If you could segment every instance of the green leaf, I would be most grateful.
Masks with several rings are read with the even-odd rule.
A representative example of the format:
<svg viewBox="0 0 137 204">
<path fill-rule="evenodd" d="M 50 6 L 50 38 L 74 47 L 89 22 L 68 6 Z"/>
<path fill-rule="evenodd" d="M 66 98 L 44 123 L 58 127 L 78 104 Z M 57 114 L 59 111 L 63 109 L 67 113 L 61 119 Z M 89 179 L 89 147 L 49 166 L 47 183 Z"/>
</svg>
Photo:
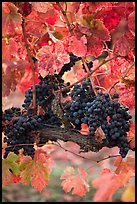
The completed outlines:
<svg viewBox="0 0 137 204">
<path fill-rule="evenodd" d="M 19 165 L 17 162 L 18 160 L 18 156 L 16 155 L 12 152 L 10 152 L 7 158 L 2 160 L 2 181 L 3 185 L 8 185 L 13 182 L 12 181 L 12 180 L 15 175 L 19 175 L 20 172 Z"/>
<path fill-rule="evenodd" d="M 21 180 L 23 184 L 28 184 L 30 182 L 31 178 L 31 170 L 34 164 L 34 161 L 30 158 L 32 157 L 27 156 L 25 157 L 23 157 L 23 158 L 20 165 L 20 169 L 21 173 L 20 174 L 21 176 Z"/>
</svg>

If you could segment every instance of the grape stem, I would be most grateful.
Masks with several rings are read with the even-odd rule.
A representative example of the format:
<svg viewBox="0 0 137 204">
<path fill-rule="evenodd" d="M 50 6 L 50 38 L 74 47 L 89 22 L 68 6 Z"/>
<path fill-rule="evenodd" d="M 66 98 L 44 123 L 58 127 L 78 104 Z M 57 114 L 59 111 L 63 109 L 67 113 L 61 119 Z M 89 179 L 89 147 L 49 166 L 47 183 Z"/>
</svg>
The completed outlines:
<svg viewBox="0 0 137 204">
<path fill-rule="evenodd" d="M 67 10 L 67 2 L 65 2 L 65 6 L 66 6 L 65 10 L 63 9 L 60 3 L 61 2 L 56 2 L 56 3 L 60 9 L 64 17 L 66 23 L 69 31 L 72 36 L 74 36 L 73 28 L 71 26 L 69 22 L 68 18 L 66 14 Z"/>
<path fill-rule="evenodd" d="M 84 57 L 82 57 L 82 61 L 88 74 L 90 73 L 90 71 L 85 61 Z M 89 76 L 92 87 L 93 90 L 96 96 L 97 96 L 97 92 L 95 88 L 94 89 L 94 84 L 92 80 L 92 76 L 91 75 Z"/>
<path fill-rule="evenodd" d="M 62 149 L 66 151 L 67 152 L 69 152 L 75 155 L 84 159 L 89 160 L 93 162 L 99 163 L 107 159 L 119 156 L 122 156 L 120 155 L 110 155 L 106 157 L 99 160 L 93 160 L 92 158 L 88 158 L 74 152 L 65 148 L 58 142 L 56 143 L 52 142 L 51 144 L 58 146 Z"/>
<path fill-rule="evenodd" d="M 30 49 L 27 41 L 27 37 L 25 27 L 25 21 L 23 17 L 21 18 L 23 18 L 22 21 L 22 31 L 24 38 L 25 46 L 27 51 L 28 59 L 30 63 L 32 71 L 32 79 L 33 97 L 32 101 L 33 105 L 33 114 L 36 115 L 36 95 L 35 80 L 35 65 L 32 59 L 32 57 Z"/>
<path fill-rule="evenodd" d="M 104 60 L 98 65 L 97 66 L 95 69 L 88 73 L 86 73 L 88 74 L 79 80 L 66 87 L 61 89 L 62 92 L 71 88 L 76 84 L 81 82 L 85 79 L 90 76 L 98 69 L 104 64 L 118 57 L 119 56 L 114 56 L 110 58 L 109 58 L 106 60 Z"/>
<path fill-rule="evenodd" d="M 70 23 L 66 14 L 67 10 L 66 8 L 65 11 L 60 4 L 60 2 L 56 2 L 56 3 L 59 7 L 62 13 L 62 15 L 63 15 L 67 25 L 69 31 L 72 37 L 73 35 L 74 37 L 74 34 L 73 30 L 74 26 L 73 29 Z M 97 92 L 95 88 L 94 87 L 94 86 L 91 75 L 90 76 L 90 71 L 86 63 L 85 57 L 81 57 L 81 59 L 84 65 L 86 70 L 89 75 L 87 76 L 89 76 L 93 91 L 94 91 L 95 95 L 97 95 Z M 67 9 L 67 3 L 65 1 L 66 4 L 65 5 Z"/>
</svg>

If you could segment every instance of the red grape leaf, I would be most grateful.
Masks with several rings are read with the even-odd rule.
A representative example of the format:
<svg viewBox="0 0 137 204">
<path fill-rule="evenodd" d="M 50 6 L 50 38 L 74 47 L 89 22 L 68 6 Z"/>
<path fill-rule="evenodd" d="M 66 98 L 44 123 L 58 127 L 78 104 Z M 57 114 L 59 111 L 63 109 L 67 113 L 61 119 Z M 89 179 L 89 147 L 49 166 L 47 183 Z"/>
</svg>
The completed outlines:
<svg viewBox="0 0 137 204">
<path fill-rule="evenodd" d="M 127 138 L 130 143 L 129 144 L 131 149 L 134 149 L 135 147 L 135 121 L 131 121 L 130 124 L 130 131 L 128 133 Z"/>
<path fill-rule="evenodd" d="M 2 59 L 4 60 L 5 59 L 9 59 L 10 60 L 14 55 L 14 58 L 17 54 L 18 49 L 17 44 L 14 39 L 15 38 L 11 38 L 9 39 L 5 38 L 5 39 L 6 40 L 2 39 Z"/>
<path fill-rule="evenodd" d="M 108 30 L 103 23 L 103 22 L 97 19 L 98 20 L 93 20 L 90 24 L 90 28 L 92 35 L 96 36 L 98 40 L 103 41 L 109 41 L 110 39 L 110 35 Z"/>
<path fill-rule="evenodd" d="M 52 4 L 51 6 L 50 2 L 33 2 L 31 3 L 33 8 L 33 9 L 37 11 L 42 13 L 46 13 L 51 7 L 52 9 Z"/>
<path fill-rule="evenodd" d="M 85 3 L 81 2 L 83 3 L 82 13 L 84 14 L 88 14 L 88 13 L 93 15 L 96 11 L 96 14 L 99 9 L 99 11 L 102 10 L 105 6 L 105 8 L 110 7 L 112 6 L 113 2 L 112 3 L 110 2 L 83 2 Z"/>
<path fill-rule="evenodd" d="M 135 12 L 132 12 L 128 17 L 128 27 L 130 31 L 131 31 L 134 36 L 135 34 Z"/>
<path fill-rule="evenodd" d="M 17 6 L 15 7 L 18 7 L 21 14 L 26 17 L 27 16 L 31 13 L 31 7 L 32 7 L 30 3 L 28 2 L 15 2 L 13 3 Z"/>
<path fill-rule="evenodd" d="M 115 86 L 117 89 L 120 95 L 120 102 L 125 105 L 129 107 L 129 109 L 133 109 L 135 106 L 135 87 L 133 86 L 129 87 L 131 86 L 128 87 L 126 84 L 122 83 L 120 83 Z"/>
<path fill-rule="evenodd" d="M 21 14 L 18 13 L 18 9 L 13 3 L 9 3 L 8 6 L 8 7 L 10 11 L 10 12 L 7 13 L 3 8 L 2 13 L 2 34 L 4 37 L 7 33 L 8 34 L 12 36 L 17 33 L 21 32 L 21 25 L 22 21 Z"/>
<path fill-rule="evenodd" d="M 4 185 L 8 185 L 13 182 L 16 177 L 18 176 L 20 171 L 19 170 L 19 166 L 17 162 L 18 158 L 19 157 L 12 152 L 10 152 L 7 157 L 6 159 L 2 160 L 2 184 Z"/>
<path fill-rule="evenodd" d="M 75 174 L 75 171 L 73 167 L 67 167 L 63 174 L 62 175 L 60 179 L 64 179 L 64 181 L 62 181 L 61 186 L 63 186 L 63 190 L 66 192 L 70 192 L 72 188 L 74 188 L 72 192 L 72 194 L 75 194 L 80 196 L 84 196 L 89 190 L 89 186 L 86 178 L 84 178 L 88 175 L 87 174 L 85 170 L 81 168 L 78 168 L 78 174 Z"/>
<path fill-rule="evenodd" d="M 87 53 L 91 55 L 92 56 L 98 57 L 103 51 L 103 42 L 102 42 L 99 40 L 94 36 L 89 36 L 91 37 L 87 37 L 87 42 L 88 40 L 87 47 Z"/>
<path fill-rule="evenodd" d="M 87 46 L 85 45 L 87 42 L 87 40 L 85 36 L 83 35 L 80 40 L 76 40 L 78 39 L 74 36 L 71 36 L 69 39 L 69 45 L 68 49 L 70 53 L 71 52 L 75 55 L 80 57 L 81 56 L 85 56 L 87 51 Z"/>
<path fill-rule="evenodd" d="M 115 172 L 117 175 L 121 173 L 125 173 L 125 174 L 129 172 L 130 170 L 133 174 L 135 171 L 135 160 L 132 156 L 128 156 L 126 159 L 126 161 L 123 161 L 121 156 L 118 156 L 114 162 L 114 166 L 116 166 Z"/>
<path fill-rule="evenodd" d="M 133 172 L 131 171 L 126 172 L 122 172 L 118 175 L 117 175 L 113 172 L 110 171 L 110 169 L 105 169 L 105 171 L 102 171 L 101 175 L 100 177 L 93 180 L 92 183 L 93 187 L 97 188 L 97 190 L 94 196 L 93 201 L 96 202 L 102 202 L 107 200 L 112 202 L 112 197 L 115 192 L 120 188 L 124 186 L 125 184 L 129 182 L 130 178 L 132 178 L 133 174 Z"/>
<path fill-rule="evenodd" d="M 92 17 L 88 15 L 84 15 L 83 19 L 84 19 L 82 23 L 84 25 L 80 25 L 75 31 L 76 33 L 83 32 L 83 34 L 86 34 L 87 38 L 87 54 L 89 54 L 93 56 L 97 57 L 102 53 L 103 49 L 103 41 L 109 41 L 110 39 L 110 35 L 108 30 L 100 20 L 92 19 Z"/>
<path fill-rule="evenodd" d="M 26 90 L 28 90 L 31 85 L 32 87 L 32 70 L 30 64 L 27 64 L 26 68 L 25 66 L 25 72 L 24 74 L 17 85 L 18 88 L 20 92 L 24 94 Z M 39 83 L 40 79 L 39 81 L 38 74 L 38 69 L 35 69 L 35 82 L 36 84 Z"/>
<path fill-rule="evenodd" d="M 101 8 L 103 9 L 99 11 L 96 17 L 97 18 L 98 18 L 103 21 L 103 22 L 105 26 L 109 31 L 115 29 L 116 29 L 116 28 L 118 25 L 120 21 L 123 16 L 121 12 L 121 15 L 119 12 L 118 14 L 118 9 L 120 8 L 118 8 L 114 6 L 115 7 L 107 7 Z"/>
<path fill-rule="evenodd" d="M 41 191 L 45 188 L 48 183 L 49 175 L 51 171 L 51 166 L 53 162 L 50 156 L 46 152 L 41 149 L 37 149 L 39 150 L 35 150 L 34 160 L 30 159 L 32 158 L 28 156 L 23 156 L 21 159 L 21 163 L 20 167 L 21 171 L 20 176 L 21 174 L 21 181 L 25 184 L 31 182 L 31 185 L 39 191 Z"/>
<path fill-rule="evenodd" d="M 134 49 L 135 45 L 135 43 L 133 35 L 132 36 L 131 32 L 127 31 L 129 32 L 125 32 L 125 34 L 123 35 L 115 42 L 113 51 L 114 51 L 115 54 L 122 56 L 127 56 L 128 52 Z"/>
<path fill-rule="evenodd" d="M 3 98 L 4 96 L 8 96 L 9 95 L 11 91 L 15 91 L 16 89 L 17 84 L 19 84 L 21 79 L 24 74 L 24 69 L 27 63 L 26 61 L 17 61 L 19 62 L 11 61 L 5 61 L 4 59 L 2 66 L 2 87 L 3 85 L 2 94 Z"/>
<path fill-rule="evenodd" d="M 127 18 L 130 13 L 134 10 L 134 7 L 133 2 L 113 2 L 114 5 L 111 7 L 105 7 L 100 10 L 97 15 L 96 18 L 98 18 L 103 21 L 105 25 L 108 29 L 109 30 L 116 29 L 116 28 L 119 24 L 119 23 L 124 16 Z"/>
<path fill-rule="evenodd" d="M 58 14 L 56 10 L 54 9 L 50 9 L 46 12 L 45 21 L 46 22 L 50 25 L 53 26 L 54 25 L 58 18 Z"/>
<path fill-rule="evenodd" d="M 69 55 L 66 49 L 66 45 L 62 42 L 58 41 L 57 42 L 49 46 L 44 46 L 41 48 L 39 50 L 36 56 L 36 57 L 38 60 L 38 66 L 39 70 L 43 70 L 45 71 L 45 75 L 49 74 L 53 75 L 56 72 L 58 74 L 64 64 L 69 62 L 70 60 Z"/>
</svg>

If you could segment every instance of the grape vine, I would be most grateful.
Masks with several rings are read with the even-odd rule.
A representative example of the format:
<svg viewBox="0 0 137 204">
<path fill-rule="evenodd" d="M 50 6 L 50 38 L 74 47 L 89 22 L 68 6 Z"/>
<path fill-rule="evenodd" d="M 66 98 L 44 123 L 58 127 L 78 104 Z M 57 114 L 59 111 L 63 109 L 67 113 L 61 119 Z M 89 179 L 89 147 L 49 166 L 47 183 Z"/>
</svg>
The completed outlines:
<svg viewBox="0 0 137 204">
<path fill-rule="evenodd" d="M 41 133 L 46 127 L 46 125 L 53 125 L 56 127 L 61 127 L 64 123 L 64 116 L 66 120 L 67 118 L 68 127 L 77 131 L 81 130 L 81 123 L 87 124 L 89 128 L 89 132 L 87 140 L 96 140 L 96 137 L 98 128 L 101 128 L 106 138 L 102 138 L 102 143 L 109 147 L 118 146 L 120 150 L 119 152 L 123 158 L 126 156 L 130 148 L 129 143 L 127 139 L 127 133 L 130 129 L 130 122 L 131 116 L 128 112 L 129 109 L 123 105 L 118 102 L 119 95 L 116 93 L 112 95 L 101 91 L 100 88 L 96 88 L 97 94 L 95 94 L 91 83 L 89 78 L 82 81 L 82 83 L 74 84 L 74 86 L 71 90 L 66 88 L 70 86 L 70 83 L 65 83 L 60 74 L 67 70 L 63 65 L 62 70 L 59 74 L 52 75 L 48 75 L 45 77 L 39 76 L 40 80 L 39 84 L 35 84 L 36 94 L 36 107 L 37 115 L 33 115 L 33 108 L 32 104 L 33 98 L 32 86 L 26 91 L 22 110 L 16 107 L 13 107 L 4 111 L 2 116 L 4 133 L 5 135 L 4 140 L 7 144 L 5 151 L 4 158 L 6 158 L 9 152 L 19 153 L 19 149 L 24 148 L 23 154 L 28 155 L 34 158 L 35 149 L 34 148 L 34 143 L 41 144 L 45 144 L 48 140 L 43 140 L 38 132 Z M 58 104 L 62 102 L 57 102 L 56 107 L 59 106 L 61 110 L 63 115 L 59 118 L 58 116 L 59 109 L 56 110 L 57 113 L 55 115 L 52 102 L 54 102 L 56 92 L 61 90 L 64 87 L 64 91 L 62 93 L 62 97 L 65 98 L 69 96 L 71 99 L 66 103 Z M 73 60 L 75 61 L 78 57 L 74 57 Z"/>
</svg>

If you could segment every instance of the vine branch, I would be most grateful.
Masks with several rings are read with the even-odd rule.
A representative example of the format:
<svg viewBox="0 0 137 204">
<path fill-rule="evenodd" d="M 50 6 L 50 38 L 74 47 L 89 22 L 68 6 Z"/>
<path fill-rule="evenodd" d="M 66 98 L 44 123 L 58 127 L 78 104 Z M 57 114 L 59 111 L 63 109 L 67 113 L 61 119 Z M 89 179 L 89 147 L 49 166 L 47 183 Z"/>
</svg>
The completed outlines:
<svg viewBox="0 0 137 204">
<path fill-rule="evenodd" d="M 97 152 L 104 147 L 113 147 L 117 145 L 113 142 L 108 144 L 107 145 L 106 140 L 103 140 L 102 143 L 100 143 L 96 140 L 95 139 L 88 136 L 82 135 L 79 131 L 74 129 L 70 129 L 62 128 L 58 127 L 58 130 L 56 126 L 50 128 L 45 126 L 45 127 L 41 132 L 40 137 L 43 142 L 48 140 L 53 141 L 62 140 L 60 141 L 67 142 L 73 142 L 79 145 L 80 146 L 81 152 L 88 152 L 90 151 Z"/>
<path fill-rule="evenodd" d="M 63 9 L 60 3 L 61 2 L 56 2 L 56 3 L 60 9 L 63 15 L 68 28 L 71 35 L 73 36 L 74 34 L 73 29 L 72 29 L 67 16 L 66 13 L 66 8 L 64 11 Z"/>
<path fill-rule="evenodd" d="M 80 80 L 81 81 L 76 82 L 68 87 L 68 90 L 70 88 L 75 84 L 80 82 L 88 76 L 90 79 L 92 86 L 93 89 L 95 94 L 97 95 L 96 88 L 95 90 L 94 86 L 91 76 L 93 72 L 90 72 L 90 71 L 86 63 L 86 61 L 84 57 L 82 57 L 82 61 L 88 74 L 88 75 Z M 62 15 L 63 15 L 69 31 L 72 37 L 73 36 L 74 36 L 73 28 L 72 28 L 70 23 L 66 14 L 66 9 L 64 10 L 61 5 L 60 2 L 56 2 L 56 3 L 59 7 L 62 13 Z M 93 70 L 96 71 L 97 69 Z M 99 67 L 100 67 L 99 65 L 98 69 Z"/>
<path fill-rule="evenodd" d="M 86 73 L 88 74 L 79 80 L 66 87 L 61 89 L 62 92 L 73 87 L 74 85 L 81 82 L 85 79 L 90 76 L 98 69 L 103 65 L 108 62 L 112 60 L 113 59 L 117 58 L 119 56 L 115 56 L 111 57 L 109 59 L 105 60 L 103 60 L 99 65 L 98 64 L 96 68 L 95 66 L 95 69 L 88 73 Z"/>
<path fill-rule="evenodd" d="M 28 57 L 32 70 L 32 79 L 33 93 L 33 101 L 32 99 L 33 107 L 33 113 L 35 116 L 36 112 L 36 95 L 35 80 L 35 65 L 32 59 L 31 52 L 27 41 L 27 37 L 25 27 L 25 21 L 23 17 L 21 18 L 23 18 L 22 21 L 22 30 L 24 39 L 25 45 L 27 52 Z"/>
</svg>

